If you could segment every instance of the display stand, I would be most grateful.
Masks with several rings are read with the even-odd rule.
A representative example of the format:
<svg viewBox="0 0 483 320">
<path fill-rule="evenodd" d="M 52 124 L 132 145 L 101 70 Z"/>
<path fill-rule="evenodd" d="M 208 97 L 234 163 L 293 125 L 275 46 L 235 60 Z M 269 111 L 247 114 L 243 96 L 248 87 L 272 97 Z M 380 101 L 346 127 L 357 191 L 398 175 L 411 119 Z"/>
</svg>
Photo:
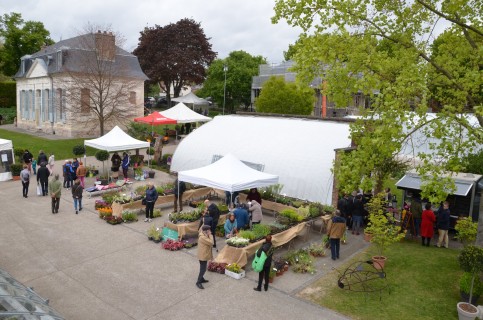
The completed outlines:
<svg viewBox="0 0 483 320">
<path fill-rule="evenodd" d="M 412 214 L 410 211 L 406 211 L 402 219 L 401 226 L 401 232 L 403 232 L 409 230 L 411 231 L 411 235 L 414 236 L 415 234 L 415 230 L 414 219 Z"/>
</svg>

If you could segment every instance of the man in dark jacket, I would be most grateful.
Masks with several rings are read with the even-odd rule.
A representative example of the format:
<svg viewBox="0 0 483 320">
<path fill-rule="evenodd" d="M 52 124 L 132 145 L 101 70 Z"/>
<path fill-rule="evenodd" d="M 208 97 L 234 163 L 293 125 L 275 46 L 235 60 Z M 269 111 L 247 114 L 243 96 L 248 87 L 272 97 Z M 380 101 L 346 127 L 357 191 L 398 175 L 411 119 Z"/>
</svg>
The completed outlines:
<svg viewBox="0 0 483 320">
<path fill-rule="evenodd" d="M 38 160 L 37 158 L 37 162 L 40 166 L 43 163 L 47 164 L 48 163 L 48 159 L 46 155 L 43 150 L 40 150 L 39 153 Z"/>
<path fill-rule="evenodd" d="M 174 212 L 178 212 L 178 201 L 179 203 L 179 207 L 180 211 L 183 211 L 183 207 L 182 202 L 183 194 L 186 190 L 186 186 L 185 182 L 181 181 L 180 183 L 178 179 L 176 179 L 174 183 Z"/>
<path fill-rule="evenodd" d="M 31 170 L 33 156 L 32 153 L 28 152 L 30 151 L 26 149 L 23 154 L 22 158 L 24 162 L 28 167 L 28 170 L 31 174 L 32 170 L 32 168 Z"/>
<path fill-rule="evenodd" d="M 237 229 L 240 230 L 244 230 L 249 228 L 249 217 L 247 208 L 246 204 L 237 204 L 237 208 L 232 212 L 235 214 L 235 218 L 237 222 Z"/>
<path fill-rule="evenodd" d="M 358 194 L 355 199 L 352 208 L 352 215 L 353 223 L 352 234 L 354 234 L 359 235 L 360 233 L 363 221 L 364 209 L 362 195 Z"/>
<path fill-rule="evenodd" d="M 41 183 L 40 184 L 42 191 L 42 196 L 46 196 L 48 192 L 48 180 L 50 175 L 50 171 L 49 170 L 46 166 L 46 162 L 40 162 L 40 167 L 37 171 L 37 184 Z"/>
<path fill-rule="evenodd" d="M 213 219 L 212 224 L 212 229 L 211 231 L 213 235 L 214 240 L 214 244 L 213 247 L 216 248 L 216 241 L 215 230 L 218 224 L 219 219 L 220 215 L 220 212 L 216 204 L 209 201 L 210 200 L 205 200 L 205 204 L 208 212 L 209 214 L 212 218 Z"/>
<path fill-rule="evenodd" d="M 442 204 L 444 205 L 438 209 L 437 214 L 437 223 L 436 223 L 438 230 L 439 236 L 438 240 L 437 247 L 441 247 L 441 246 L 444 240 L 444 247 L 448 249 L 448 231 L 450 224 L 450 216 L 449 203 L 450 202 L 446 201 Z"/>
<path fill-rule="evenodd" d="M 339 200 L 337 204 L 337 208 L 340 212 L 341 217 L 345 218 L 345 220 L 350 218 L 350 211 L 349 196 L 346 192 L 343 197 L 340 199 Z"/>
</svg>

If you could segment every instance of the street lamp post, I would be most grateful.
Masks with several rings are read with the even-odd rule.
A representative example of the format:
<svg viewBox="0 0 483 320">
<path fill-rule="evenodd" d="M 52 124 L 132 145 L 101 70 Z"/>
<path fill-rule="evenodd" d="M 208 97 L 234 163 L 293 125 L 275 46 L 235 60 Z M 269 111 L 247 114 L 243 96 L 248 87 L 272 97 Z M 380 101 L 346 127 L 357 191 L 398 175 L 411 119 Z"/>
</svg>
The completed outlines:
<svg viewBox="0 0 483 320">
<path fill-rule="evenodd" d="M 226 93 L 226 74 L 228 70 L 228 66 L 226 65 L 223 66 L 224 76 L 224 89 L 223 106 L 223 116 L 225 112 Z"/>
</svg>

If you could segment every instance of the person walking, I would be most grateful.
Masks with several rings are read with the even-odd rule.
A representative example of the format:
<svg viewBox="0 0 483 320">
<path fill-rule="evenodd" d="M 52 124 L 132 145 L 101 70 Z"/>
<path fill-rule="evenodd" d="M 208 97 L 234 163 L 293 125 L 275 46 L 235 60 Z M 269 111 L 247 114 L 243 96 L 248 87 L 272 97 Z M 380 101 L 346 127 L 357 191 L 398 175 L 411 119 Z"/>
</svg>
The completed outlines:
<svg viewBox="0 0 483 320">
<path fill-rule="evenodd" d="M 77 214 L 79 213 L 77 212 L 82 210 L 82 201 L 83 187 L 81 184 L 79 179 L 77 179 L 73 185 L 71 191 L 72 189 L 72 193 L 74 204 L 75 213 Z"/>
<path fill-rule="evenodd" d="M 23 165 L 23 169 L 20 173 L 20 176 L 22 184 L 22 190 L 23 196 L 24 198 L 28 198 L 28 193 L 30 178 L 30 172 L 27 164 L 25 164 Z"/>
<path fill-rule="evenodd" d="M 422 245 L 425 246 L 430 246 L 430 243 L 431 239 L 434 235 L 434 224 L 436 220 L 435 216 L 431 208 L 431 203 L 427 202 L 425 206 L 425 210 L 422 213 L 421 233 L 422 241 Z"/>
<path fill-rule="evenodd" d="M 184 181 L 179 182 L 178 178 L 177 178 L 174 183 L 174 212 L 178 212 L 178 201 L 179 203 L 179 211 L 183 211 L 183 207 L 182 200 L 183 194 L 186 190 L 186 185 Z"/>
<path fill-rule="evenodd" d="M 147 183 L 148 187 L 146 190 L 145 201 L 146 199 L 146 217 L 144 221 L 145 222 L 151 222 L 153 218 L 153 212 L 155 203 L 158 199 L 158 195 L 157 191 L 152 182 Z"/>
<path fill-rule="evenodd" d="M 52 154 L 49 156 L 48 163 L 51 176 L 53 173 L 54 166 L 55 162 L 55 158 L 54 154 Z"/>
<path fill-rule="evenodd" d="M 448 232 L 450 224 L 450 216 L 449 203 L 448 201 L 444 201 L 443 205 L 438 209 L 437 214 L 437 223 L 436 221 L 439 236 L 438 241 L 436 246 L 439 247 L 444 244 L 444 248 L 448 248 L 449 241 L 448 238 Z"/>
<path fill-rule="evenodd" d="M 340 198 L 337 204 L 337 208 L 340 212 L 340 216 L 344 218 L 345 218 L 345 220 L 349 219 L 350 212 L 349 195 L 346 193 L 344 193 L 343 197 Z"/>
<path fill-rule="evenodd" d="M 123 156 L 122 163 L 121 163 L 124 179 L 124 180 L 128 179 L 128 170 L 130 162 L 130 160 L 129 155 L 125 152 L 124 151 Z"/>
<path fill-rule="evenodd" d="M 43 163 L 47 164 L 48 160 L 47 156 L 46 155 L 43 150 L 40 150 L 39 153 L 37 160 L 38 165 L 41 165 Z"/>
<path fill-rule="evenodd" d="M 207 262 L 213 258 L 212 251 L 212 247 L 214 244 L 214 237 L 211 233 L 211 226 L 207 225 L 203 225 L 199 230 L 198 241 L 198 257 L 200 265 L 200 268 L 197 280 L 196 285 L 199 289 L 204 289 L 203 284 L 208 282 L 208 280 L 204 279 L 204 275 L 206 271 L 207 267 Z"/>
<path fill-rule="evenodd" d="M 41 162 L 39 170 L 38 168 L 37 177 L 37 184 L 40 184 L 42 192 L 42 196 L 46 196 L 48 192 L 48 180 L 50 175 L 50 171 L 49 170 L 46 166 L 46 162 Z"/>
<path fill-rule="evenodd" d="M 82 161 L 80 161 L 79 164 L 79 166 L 76 171 L 76 174 L 78 178 L 83 189 L 85 188 L 85 177 L 87 173 L 87 168 L 84 166 Z"/>
<path fill-rule="evenodd" d="M 67 163 L 68 165 L 68 160 L 65 160 L 65 161 L 62 167 L 63 177 L 63 188 L 68 188 L 69 183 L 69 179 L 70 173 L 68 172 Z"/>
<path fill-rule="evenodd" d="M 272 238 L 270 234 L 265 237 L 265 242 L 257 252 L 256 254 L 259 258 L 263 252 L 261 251 L 265 252 L 265 253 L 267 257 L 264 264 L 262 271 L 259 272 L 259 276 L 258 283 L 257 287 L 254 288 L 255 291 L 261 291 L 261 288 L 263 280 L 265 280 L 264 289 L 266 291 L 268 291 L 269 281 L 269 275 L 272 262 L 273 249 L 272 242 L 271 243 Z"/>
<path fill-rule="evenodd" d="M 22 157 L 25 164 L 27 165 L 29 173 L 33 172 L 32 171 L 31 165 L 32 165 L 33 156 L 28 149 L 26 149 Z"/>
<path fill-rule="evenodd" d="M 335 215 L 328 223 L 327 232 L 329 238 L 331 250 L 331 256 L 332 260 L 339 259 L 340 245 L 340 240 L 343 236 L 346 229 L 346 219 L 341 216 L 341 212 L 338 210 L 336 210 Z"/>
<path fill-rule="evenodd" d="M 59 175 L 55 174 L 50 182 L 48 187 L 50 196 L 51 196 L 52 202 L 52 212 L 53 214 L 58 213 L 59 209 L 60 200 L 61 196 L 61 192 L 62 188 L 61 183 L 59 180 Z"/>
</svg>

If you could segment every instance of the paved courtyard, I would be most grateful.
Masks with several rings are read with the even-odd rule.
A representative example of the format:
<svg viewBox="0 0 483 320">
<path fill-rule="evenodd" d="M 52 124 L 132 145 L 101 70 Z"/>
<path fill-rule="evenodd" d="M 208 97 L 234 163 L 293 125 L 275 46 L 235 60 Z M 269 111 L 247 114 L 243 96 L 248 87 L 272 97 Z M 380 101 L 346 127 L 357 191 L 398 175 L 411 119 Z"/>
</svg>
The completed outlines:
<svg viewBox="0 0 483 320">
<path fill-rule="evenodd" d="M 268 292 L 253 292 L 258 274 L 248 268 L 246 279 L 235 280 L 223 275 L 207 272 L 206 277 L 210 282 L 205 285 L 205 290 L 198 289 L 195 285 L 199 264 L 196 256 L 197 248 L 175 252 L 163 250 L 159 245 L 147 240 L 145 232 L 149 225 L 141 220 L 135 223 L 112 226 L 99 219 L 94 208 L 94 201 L 100 197 L 89 198 L 84 196 L 84 209 L 76 216 L 70 191 L 63 189 L 59 214 L 50 214 L 50 197 L 38 197 L 35 193 L 35 182 L 31 183 L 28 199 L 22 198 L 20 181 L 0 182 L 0 267 L 27 286 L 31 287 L 44 298 L 50 299 L 50 305 L 67 319 L 227 319 L 259 319 L 261 313 L 267 319 L 348 319 L 336 313 L 295 297 L 297 292 L 366 246 L 361 238 L 350 240 L 348 245 L 341 247 L 341 260 L 334 263 L 328 258 L 317 259 L 317 273 L 313 275 L 289 273 L 277 278 Z M 320 225 L 309 231 L 308 237 L 298 237 L 293 246 L 301 246 L 307 241 L 320 241 Z M 162 184 L 174 180 L 172 176 L 162 172 L 156 172 L 155 184 Z M 172 207 L 162 207 L 163 217 L 154 219 L 152 223 L 161 227 Z M 60 174 L 62 161 L 58 161 L 54 170 Z M 92 164 L 94 158 L 89 158 L 87 163 Z M 87 184 L 94 184 L 89 178 Z M 268 214 L 265 219 L 273 219 Z"/>
</svg>

